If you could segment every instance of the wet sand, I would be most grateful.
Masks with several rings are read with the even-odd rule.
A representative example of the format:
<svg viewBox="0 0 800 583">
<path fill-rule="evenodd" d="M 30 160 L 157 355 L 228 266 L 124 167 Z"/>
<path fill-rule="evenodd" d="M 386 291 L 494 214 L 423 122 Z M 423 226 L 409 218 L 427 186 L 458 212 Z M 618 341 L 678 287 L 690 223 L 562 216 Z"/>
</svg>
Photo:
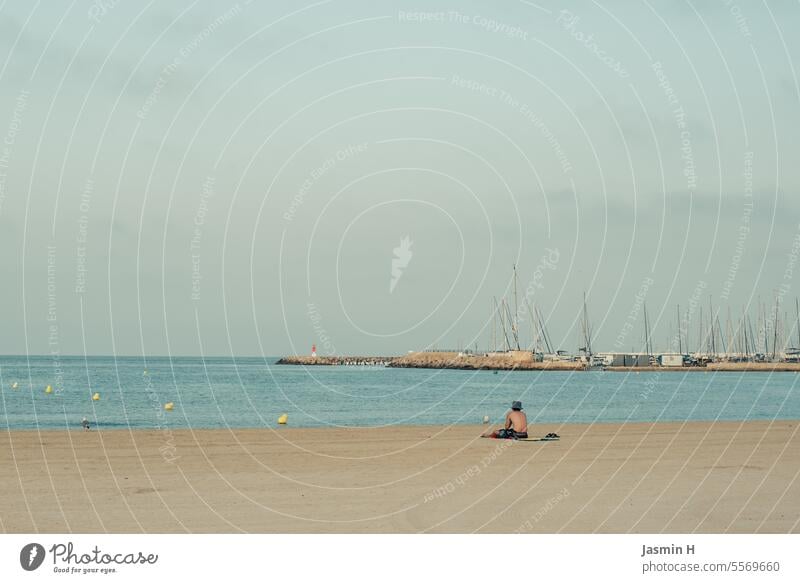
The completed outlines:
<svg viewBox="0 0 800 583">
<path fill-rule="evenodd" d="M 531 434 L 560 433 L 559 442 L 511 442 L 476 438 L 485 426 L 322 429 L 155 431 L 13 431 L 0 434 L 0 530 L 7 532 L 563 532 L 575 533 L 676 532 L 800 532 L 800 436 L 797 421 L 755 422 L 572 425 L 532 427 Z"/>
</svg>

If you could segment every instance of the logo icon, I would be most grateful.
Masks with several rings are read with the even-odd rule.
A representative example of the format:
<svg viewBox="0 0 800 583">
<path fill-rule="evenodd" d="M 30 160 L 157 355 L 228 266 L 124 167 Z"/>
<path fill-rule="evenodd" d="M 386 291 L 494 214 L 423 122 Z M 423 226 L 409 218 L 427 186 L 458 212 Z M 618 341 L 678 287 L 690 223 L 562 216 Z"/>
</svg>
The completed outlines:
<svg viewBox="0 0 800 583">
<path fill-rule="evenodd" d="M 410 248 L 413 243 L 407 235 L 400 240 L 399 246 L 393 249 L 394 257 L 391 262 L 391 277 L 389 290 L 392 294 L 403 273 L 403 270 L 407 267 L 413 255 Z"/>
<path fill-rule="evenodd" d="M 27 571 L 33 571 L 40 567 L 44 560 L 46 555 L 44 547 L 37 543 L 29 543 L 23 547 L 20 553 L 20 563 L 23 569 Z"/>
</svg>

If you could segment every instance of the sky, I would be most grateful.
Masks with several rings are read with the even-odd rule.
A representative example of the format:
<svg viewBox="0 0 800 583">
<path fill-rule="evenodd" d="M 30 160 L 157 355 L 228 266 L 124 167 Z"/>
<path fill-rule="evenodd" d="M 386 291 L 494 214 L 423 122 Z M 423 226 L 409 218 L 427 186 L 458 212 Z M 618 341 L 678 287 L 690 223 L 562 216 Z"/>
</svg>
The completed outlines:
<svg viewBox="0 0 800 583">
<path fill-rule="evenodd" d="M 556 349 L 578 350 L 584 292 L 596 351 L 641 349 L 646 305 L 655 348 L 674 349 L 679 312 L 686 323 L 682 342 L 700 343 L 701 309 L 737 321 L 743 311 L 778 310 L 789 337 L 800 287 L 800 131 L 800 40 L 792 31 L 800 16 L 798 2 L 375 2 L 139 2 L 100 0 L 53 4 L 12 0 L 0 4 L 0 291 L 1 354 L 244 355 L 321 354 L 396 354 L 428 348 L 489 347 L 494 304 L 505 299 L 514 311 L 513 268 L 517 267 L 517 304 L 523 345 L 532 340 L 526 304 L 540 309 Z"/>
</svg>

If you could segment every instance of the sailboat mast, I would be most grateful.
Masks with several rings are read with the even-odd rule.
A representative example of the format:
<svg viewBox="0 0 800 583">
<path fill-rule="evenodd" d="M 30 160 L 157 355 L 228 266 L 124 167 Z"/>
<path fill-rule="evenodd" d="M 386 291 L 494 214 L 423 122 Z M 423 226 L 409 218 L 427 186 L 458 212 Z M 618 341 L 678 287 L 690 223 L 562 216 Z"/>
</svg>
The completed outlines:
<svg viewBox="0 0 800 583">
<path fill-rule="evenodd" d="M 796 307 L 797 321 L 797 325 L 798 343 L 797 348 L 800 349 L 800 299 L 796 298 Z"/>
<path fill-rule="evenodd" d="M 712 297 L 713 296 L 709 295 L 709 310 L 710 330 L 710 334 L 708 339 L 709 345 L 709 350 L 712 359 L 714 358 L 715 348 L 715 338 L 714 321 L 714 317 L 712 301 Z"/>
<path fill-rule="evenodd" d="M 513 274 L 514 296 L 514 313 L 512 321 L 512 331 L 515 341 L 517 350 L 520 350 L 519 338 L 518 323 L 518 317 L 519 313 L 518 306 L 517 283 L 517 276 L 516 267 L 514 263 L 513 268 Z"/>
<path fill-rule="evenodd" d="M 731 310 L 730 305 L 728 305 L 727 312 L 726 328 L 727 338 L 727 342 L 726 357 L 730 359 L 729 353 L 734 351 L 734 340 L 733 327 L 731 317 Z"/>
<path fill-rule="evenodd" d="M 790 335 L 788 323 L 788 311 L 784 311 L 784 316 L 782 320 L 781 325 L 780 345 L 781 345 L 783 354 L 785 355 L 786 350 L 789 346 L 790 339 Z"/>
<path fill-rule="evenodd" d="M 679 347 L 679 353 L 683 354 L 682 345 L 681 320 L 680 310 L 680 306 L 678 303 L 677 308 L 677 324 L 678 326 L 677 331 Z"/>
<path fill-rule="evenodd" d="M 587 308 L 586 301 L 586 295 L 584 291 L 583 300 L 583 315 L 584 333 L 587 357 L 591 358 L 592 354 L 591 343 L 591 333 L 589 325 Z"/>
<path fill-rule="evenodd" d="M 708 337 L 709 349 L 712 361 L 715 357 L 717 352 L 717 333 L 714 327 L 714 322 L 716 318 L 714 315 L 714 306 L 711 302 L 711 296 L 708 296 L 708 318 L 709 330 L 712 334 Z"/>
<path fill-rule="evenodd" d="M 502 332 L 501 339 L 500 338 L 502 344 L 502 339 L 505 334 L 504 314 L 502 309 L 502 305 L 504 301 L 502 297 L 498 306 L 499 318 L 499 325 Z"/>
<path fill-rule="evenodd" d="M 538 306 L 536 307 L 537 313 L 537 318 L 542 336 L 549 354 L 553 354 L 555 352 L 551 343 L 551 341 L 547 330 L 545 321 L 542 313 Z"/>
<path fill-rule="evenodd" d="M 688 307 L 685 313 L 686 313 L 685 320 L 686 324 L 685 333 L 686 333 L 685 340 L 685 351 L 687 354 L 691 354 L 690 343 L 690 328 L 689 330 L 690 322 L 690 311 Z"/>
<path fill-rule="evenodd" d="M 538 329 L 535 320 L 535 316 L 530 302 L 526 296 L 525 301 L 529 316 L 531 328 L 531 334 L 532 352 L 536 353 L 538 350 L 540 342 Z"/>
<path fill-rule="evenodd" d="M 749 360 L 749 349 L 748 344 L 747 325 L 745 311 L 743 307 L 742 312 L 742 321 L 743 335 L 744 349 L 743 351 L 745 356 L 745 360 Z"/>
<path fill-rule="evenodd" d="M 700 331 L 698 349 L 700 353 L 703 349 L 703 345 L 705 336 L 704 325 L 702 306 L 699 306 L 699 323 Z"/>
<path fill-rule="evenodd" d="M 510 345 L 507 328 L 506 321 L 506 302 L 505 298 L 502 298 L 501 302 L 500 317 L 501 325 L 503 333 L 503 337 L 505 341 L 504 347 L 506 352 L 510 350 Z"/>
<path fill-rule="evenodd" d="M 491 345 L 491 352 L 496 352 L 496 344 L 497 314 L 497 302 L 495 297 L 493 297 L 492 302 L 492 322 Z"/>
<path fill-rule="evenodd" d="M 773 347 L 772 360 L 775 361 L 777 352 L 778 328 L 779 299 L 780 298 L 776 297 L 775 311 L 774 328 L 774 334 Z"/>
</svg>

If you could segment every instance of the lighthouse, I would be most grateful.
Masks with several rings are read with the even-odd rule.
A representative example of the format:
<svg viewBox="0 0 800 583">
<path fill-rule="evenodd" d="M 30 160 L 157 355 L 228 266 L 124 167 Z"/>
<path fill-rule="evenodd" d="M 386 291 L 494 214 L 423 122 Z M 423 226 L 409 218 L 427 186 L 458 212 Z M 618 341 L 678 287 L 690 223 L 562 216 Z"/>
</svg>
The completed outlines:
<svg viewBox="0 0 800 583">
<path fill-rule="evenodd" d="M 317 356 L 316 351 L 316 345 L 314 344 L 312 344 L 311 356 L 314 357 L 316 357 Z"/>
</svg>

